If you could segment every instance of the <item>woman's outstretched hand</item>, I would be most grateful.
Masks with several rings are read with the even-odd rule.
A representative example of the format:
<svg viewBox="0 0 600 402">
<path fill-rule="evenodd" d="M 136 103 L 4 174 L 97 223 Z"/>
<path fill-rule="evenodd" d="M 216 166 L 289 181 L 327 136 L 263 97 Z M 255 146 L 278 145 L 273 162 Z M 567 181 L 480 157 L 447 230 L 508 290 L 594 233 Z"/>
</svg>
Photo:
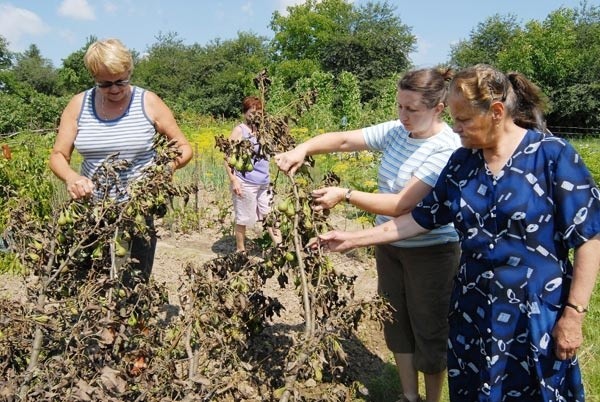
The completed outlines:
<svg viewBox="0 0 600 402">
<path fill-rule="evenodd" d="M 334 230 L 320 235 L 308 242 L 307 248 L 316 249 L 320 248 L 324 251 L 339 252 L 344 252 L 350 250 L 356 246 L 352 240 L 352 233 L 343 231 Z"/>
<path fill-rule="evenodd" d="M 289 151 L 275 155 L 274 159 L 279 169 L 293 177 L 295 173 L 302 165 L 306 156 L 306 152 L 300 147 L 297 147 Z"/>
<path fill-rule="evenodd" d="M 312 202 L 314 204 L 313 208 L 315 211 L 319 211 L 332 208 L 344 199 L 347 189 L 338 187 L 325 187 L 319 189 L 313 190 L 311 194 L 313 198 Z"/>
</svg>

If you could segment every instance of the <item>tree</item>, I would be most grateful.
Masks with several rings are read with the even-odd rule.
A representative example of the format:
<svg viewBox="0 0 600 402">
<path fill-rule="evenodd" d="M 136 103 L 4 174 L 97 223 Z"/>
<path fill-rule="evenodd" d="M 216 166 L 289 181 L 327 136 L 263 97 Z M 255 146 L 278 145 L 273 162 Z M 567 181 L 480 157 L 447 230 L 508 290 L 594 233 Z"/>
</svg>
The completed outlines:
<svg viewBox="0 0 600 402">
<path fill-rule="evenodd" d="M 289 14 L 285 16 L 277 11 L 273 13 L 270 26 L 275 33 L 272 43 L 276 60 L 301 60 L 306 59 L 317 60 L 324 54 L 324 50 L 336 37 L 345 36 L 350 33 L 350 28 L 353 18 L 353 6 L 344 0 L 308 0 L 304 4 L 288 7 Z"/>
<path fill-rule="evenodd" d="M 9 69 L 12 65 L 13 54 L 9 51 L 8 47 L 9 43 L 4 37 L 0 35 L 0 70 Z"/>
<path fill-rule="evenodd" d="M 239 32 L 237 39 L 220 42 L 213 42 L 204 49 L 203 59 L 210 68 L 206 70 L 201 81 L 202 109 L 214 115 L 220 115 L 228 118 L 240 116 L 242 98 L 248 95 L 259 95 L 253 81 L 257 73 L 270 66 L 270 61 L 268 51 L 268 43 L 266 38 L 249 32 Z"/>
<path fill-rule="evenodd" d="M 94 36 L 89 36 L 86 40 L 86 42 L 83 47 L 72 53 L 63 60 L 63 67 L 58 70 L 59 84 L 61 91 L 66 94 L 75 94 L 90 88 L 93 84 L 93 78 L 87 70 L 83 60 L 85 53 L 90 45 L 98 39 Z"/>
<path fill-rule="evenodd" d="M 156 43 L 152 44 L 141 57 L 138 63 L 135 67 L 133 75 L 135 84 L 150 89 L 166 100 L 174 101 L 181 94 L 185 92 L 188 86 L 194 86 L 194 54 L 199 50 L 194 47 L 187 47 L 174 31 L 165 34 L 159 33 L 156 39 Z"/>
<path fill-rule="evenodd" d="M 16 62 L 13 68 L 13 71 L 17 80 L 28 84 L 37 92 L 47 95 L 59 95 L 58 90 L 58 79 L 57 74 L 50 60 L 42 57 L 40 49 L 33 43 L 25 52 L 16 54 Z"/>
<path fill-rule="evenodd" d="M 539 85 L 548 94 L 554 87 L 569 85 L 576 74 L 579 65 L 580 53 L 577 44 L 575 13 L 572 9 L 562 8 L 551 13 L 544 21 L 540 22 L 535 20 L 528 22 L 523 30 L 513 37 L 510 46 L 502 50 L 498 56 L 497 64 L 500 69 L 507 71 L 515 70 L 523 73 Z"/>
<path fill-rule="evenodd" d="M 306 3 L 288 8 L 289 14 L 284 16 L 278 12 L 274 13 L 271 22 L 271 27 L 275 33 L 272 43 L 276 61 L 301 61 L 310 60 L 319 65 L 322 70 L 337 75 L 344 71 L 350 72 L 358 78 L 361 86 L 361 97 L 364 102 L 377 95 L 374 90 L 374 81 L 387 77 L 407 69 L 410 64 L 408 55 L 414 48 L 416 38 L 394 13 L 395 8 L 387 3 L 369 3 L 364 6 L 356 7 L 344 0 L 310 0 Z"/>
<path fill-rule="evenodd" d="M 205 46 L 195 44 L 187 47 L 175 32 L 159 36 L 157 43 L 151 46 L 136 68 L 136 82 L 156 92 L 167 101 L 182 109 L 193 110 L 198 113 L 229 117 L 238 117 L 240 113 L 240 105 L 243 97 L 255 90 L 251 79 L 268 64 L 268 51 L 265 38 L 246 32 L 239 32 L 237 39 L 225 41 L 215 40 Z"/>
<path fill-rule="evenodd" d="M 585 1 L 584 1 L 579 9 L 575 10 L 576 27 L 577 43 L 580 50 L 580 59 L 581 67 L 578 71 L 579 74 L 576 80 L 580 82 L 598 82 L 600 74 L 600 6 L 593 6 L 589 7 Z"/>
<path fill-rule="evenodd" d="M 503 71 L 517 71 L 522 73 L 538 85 L 549 98 L 550 107 L 547 113 L 547 122 L 549 126 L 600 126 L 600 109 L 597 100 L 600 71 L 600 6 L 589 7 L 584 0 L 580 9 L 560 8 L 552 12 L 542 21 L 530 20 L 522 27 L 517 24 L 513 16 L 503 17 L 497 15 L 478 25 L 477 29 L 471 32 L 470 38 L 453 47 L 451 54 L 451 64 L 459 68 L 478 63 L 488 63 L 494 65 Z"/>
<path fill-rule="evenodd" d="M 483 22 L 478 24 L 476 28 L 470 32 L 469 40 L 462 40 L 457 44 L 451 46 L 450 59 L 450 65 L 460 69 L 478 63 L 483 63 L 494 65 L 497 63 L 498 54 L 509 47 L 517 34 L 519 34 L 520 29 L 515 16 L 511 14 L 504 16 L 497 14 L 488 18 Z"/>
</svg>

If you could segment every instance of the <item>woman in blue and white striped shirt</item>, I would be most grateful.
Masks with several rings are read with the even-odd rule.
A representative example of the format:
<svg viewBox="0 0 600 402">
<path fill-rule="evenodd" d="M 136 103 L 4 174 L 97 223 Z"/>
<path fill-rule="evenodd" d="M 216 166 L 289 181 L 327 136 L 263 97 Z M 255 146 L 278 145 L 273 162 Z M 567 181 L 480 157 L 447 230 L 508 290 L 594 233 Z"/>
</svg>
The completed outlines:
<svg viewBox="0 0 600 402">
<path fill-rule="evenodd" d="M 128 161 L 128 167 L 120 172 L 119 184 L 109 190 L 110 196 L 119 198 L 126 197 L 126 187 L 140 176 L 144 168 L 152 164 L 154 159 L 153 139 L 156 132 L 164 135 L 170 140 L 175 140 L 181 153 L 172 163 L 172 169 L 182 168 L 192 157 L 191 147 L 177 124 L 171 111 L 161 99 L 154 93 L 130 84 L 133 67 L 131 52 L 117 39 L 107 39 L 95 42 L 90 45 L 84 57 L 84 63 L 95 81 L 95 86 L 74 96 L 63 111 L 56 140 L 49 161 L 50 167 L 57 177 L 64 181 L 69 194 L 74 200 L 91 196 L 101 199 L 100 189 L 95 189 L 91 179 L 96 171 L 109 156 L 117 154 L 119 159 Z M 148 245 L 139 238 L 140 246 L 134 241 L 131 255 L 140 261 L 140 269 L 148 280 L 152 266 L 156 239 L 154 235 Z M 70 165 L 71 154 L 75 148 L 83 157 L 81 172 L 76 172 Z"/>
<path fill-rule="evenodd" d="M 320 189 L 313 192 L 316 209 L 330 208 L 344 200 L 366 211 L 377 214 L 376 224 L 381 224 L 393 217 L 410 211 L 434 186 L 449 157 L 460 145 L 459 138 L 440 117 L 446 105 L 447 83 L 452 75 L 451 70 L 431 69 L 408 71 L 398 83 L 397 100 L 399 119 L 357 130 L 327 133 L 317 136 L 274 158 L 280 169 L 293 174 L 308 155 L 342 151 L 376 150 L 383 153 L 378 173 L 379 193 L 369 193 L 336 187 Z M 439 401 L 445 376 L 448 327 L 447 318 L 451 285 L 458 266 L 460 253 L 457 234 L 451 223 L 428 233 L 388 245 L 376 246 L 379 293 L 386 297 L 395 310 L 393 322 L 386 322 L 384 328 L 387 346 L 394 354 L 403 390 L 401 401 L 420 401 L 418 390 L 418 372 L 424 373 L 427 401 Z"/>
</svg>

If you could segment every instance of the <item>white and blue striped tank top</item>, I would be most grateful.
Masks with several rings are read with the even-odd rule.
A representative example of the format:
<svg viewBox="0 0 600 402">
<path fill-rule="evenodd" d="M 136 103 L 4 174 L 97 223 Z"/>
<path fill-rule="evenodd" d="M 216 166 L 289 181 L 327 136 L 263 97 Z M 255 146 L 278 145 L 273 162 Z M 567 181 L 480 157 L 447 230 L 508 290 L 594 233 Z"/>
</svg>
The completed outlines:
<svg viewBox="0 0 600 402">
<path fill-rule="evenodd" d="M 362 129 L 364 138 L 368 148 L 383 152 L 378 173 L 378 190 L 382 193 L 398 193 L 404 188 L 410 179 L 414 176 L 433 188 L 440 174 L 452 153 L 461 146 L 460 139 L 446 123 L 442 131 L 428 138 L 422 139 L 413 138 L 398 119 Z M 458 235 L 453 225 L 449 224 L 435 229 L 427 233 L 411 238 L 393 243 L 396 247 L 422 247 L 458 241 Z M 378 225 L 390 220 L 389 216 L 378 215 L 375 220 Z"/>
<path fill-rule="evenodd" d="M 96 88 L 85 91 L 83 103 L 78 119 L 78 131 L 74 144 L 75 148 L 82 156 L 81 174 L 91 179 L 103 162 L 111 155 L 118 154 L 116 160 L 125 160 L 130 164 L 127 168 L 119 172 L 119 183 L 115 183 L 110 190 L 111 197 L 115 197 L 118 192 L 122 193 L 130 182 L 138 178 L 146 167 L 152 164 L 155 153 L 153 146 L 153 141 L 156 131 L 152 121 L 146 114 L 143 101 L 145 90 L 138 87 L 132 87 L 132 96 L 129 104 L 121 116 L 110 120 L 103 120 L 98 114 L 95 107 Z M 96 198 L 102 194 L 95 194 Z"/>
</svg>

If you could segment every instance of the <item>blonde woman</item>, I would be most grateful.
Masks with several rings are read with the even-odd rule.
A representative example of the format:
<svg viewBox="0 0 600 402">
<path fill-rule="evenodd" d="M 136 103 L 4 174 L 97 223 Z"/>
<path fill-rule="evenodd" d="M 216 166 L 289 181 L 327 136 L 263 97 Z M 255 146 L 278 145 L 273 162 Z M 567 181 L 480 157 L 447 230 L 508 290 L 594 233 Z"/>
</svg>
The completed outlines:
<svg viewBox="0 0 600 402">
<path fill-rule="evenodd" d="M 133 61 L 130 51 L 117 39 L 107 39 L 91 43 L 84 57 L 84 63 L 94 80 L 93 87 L 74 96 L 63 111 L 55 143 L 49 160 L 50 168 L 65 184 L 69 195 L 74 199 L 93 196 L 99 198 L 103 196 L 95 189 L 91 178 L 108 156 L 118 153 L 118 158 L 129 161 L 129 167 L 120 172 L 121 183 L 126 184 L 140 177 L 143 169 L 154 162 L 153 137 L 157 132 L 176 142 L 181 154 L 173 163 L 174 170 L 183 167 L 192 157 L 191 147 L 175 120 L 171 111 L 156 94 L 131 84 Z M 152 267 L 157 236 L 152 235 L 149 243 L 140 237 L 133 240 L 131 255 L 139 261 L 139 267 L 145 278 L 149 279 Z M 76 171 L 69 165 L 74 148 L 83 156 L 80 173 Z M 115 197 L 120 196 L 114 187 L 110 195 Z M 148 216 L 147 223 L 153 228 L 152 218 Z"/>
</svg>

